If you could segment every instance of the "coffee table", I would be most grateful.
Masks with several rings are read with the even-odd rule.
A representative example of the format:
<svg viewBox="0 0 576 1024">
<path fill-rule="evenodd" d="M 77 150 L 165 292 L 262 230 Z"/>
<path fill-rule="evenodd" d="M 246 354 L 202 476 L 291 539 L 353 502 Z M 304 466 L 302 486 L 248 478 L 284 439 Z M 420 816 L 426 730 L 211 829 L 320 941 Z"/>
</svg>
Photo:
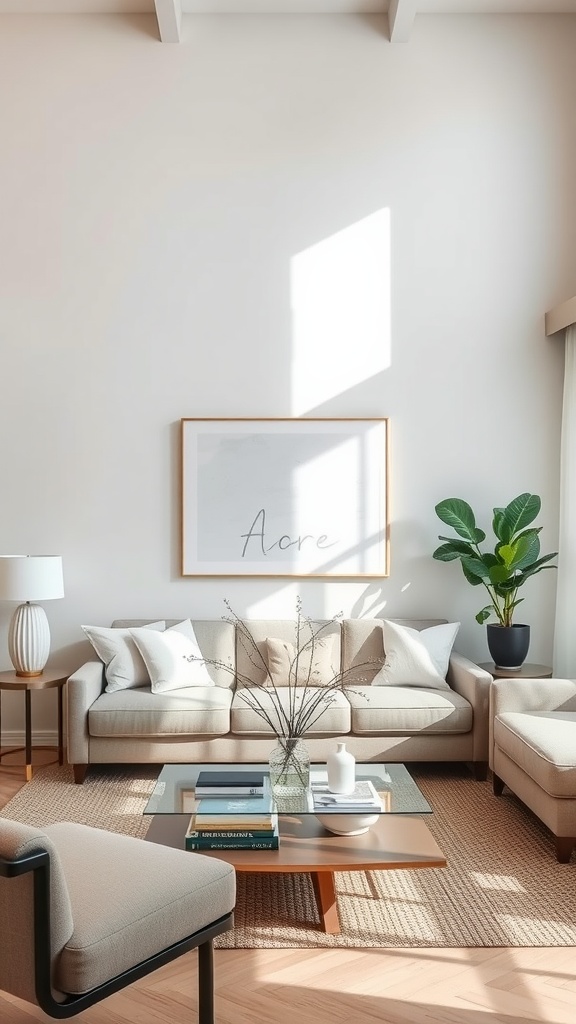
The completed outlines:
<svg viewBox="0 0 576 1024">
<path fill-rule="evenodd" d="M 335 871 L 419 869 L 446 866 L 446 858 L 420 816 L 432 813 L 432 809 L 403 764 L 357 764 L 356 779 L 369 778 L 380 793 L 384 794 L 383 810 L 368 831 L 360 835 L 341 836 L 327 832 L 312 811 L 284 814 L 279 806 L 280 845 L 278 850 L 203 850 L 201 855 L 216 857 L 233 865 L 237 872 L 258 873 L 311 873 L 321 926 L 326 933 L 337 934 L 340 930 L 334 880 Z M 184 837 L 194 805 L 193 789 L 198 772 L 204 768 L 229 770 L 233 768 L 267 770 L 267 764 L 231 764 L 166 765 L 162 770 L 144 812 L 153 816 L 146 840 L 178 848 L 184 848 Z M 322 771 L 323 765 L 311 765 L 311 771 Z"/>
</svg>

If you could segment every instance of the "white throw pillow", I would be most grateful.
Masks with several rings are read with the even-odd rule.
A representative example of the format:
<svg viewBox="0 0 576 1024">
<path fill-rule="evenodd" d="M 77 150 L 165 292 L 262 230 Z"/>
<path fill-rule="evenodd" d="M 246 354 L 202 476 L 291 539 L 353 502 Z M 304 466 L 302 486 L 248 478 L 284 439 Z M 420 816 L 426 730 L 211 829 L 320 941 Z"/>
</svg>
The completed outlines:
<svg viewBox="0 0 576 1024">
<path fill-rule="evenodd" d="M 149 673 L 152 693 L 161 693 L 181 688 L 215 686 L 214 680 L 210 676 L 205 662 L 201 652 L 191 623 L 189 619 L 168 628 L 164 633 L 152 633 L 146 629 L 132 629 L 131 634 L 141 654 Z"/>
<path fill-rule="evenodd" d="M 383 620 L 383 637 L 385 656 L 385 663 L 373 680 L 372 685 L 415 686 L 439 689 L 451 689 L 445 679 L 448 669 L 450 655 L 460 624 L 456 623 L 441 624 L 421 630 L 399 625 L 388 620 Z"/>
<path fill-rule="evenodd" d="M 98 656 L 104 663 L 107 684 L 105 688 L 106 692 L 113 692 L 124 689 L 142 686 L 149 683 L 149 673 L 128 628 L 107 628 L 82 625 L 82 628 Z M 161 620 L 144 626 L 145 631 L 164 631 L 166 622 Z"/>
<path fill-rule="evenodd" d="M 334 680 L 337 672 L 332 663 L 334 640 L 333 634 L 315 639 L 314 643 L 303 644 L 298 659 L 298 666 L 296 666 L 296 648 L 293 643 L 276 638 L 266 638 L 266 657 L 271 679 L 267 679 L 266 685 L 284 687 L 289 685 L 321 687 L 330 685 Z"/>
</svg>

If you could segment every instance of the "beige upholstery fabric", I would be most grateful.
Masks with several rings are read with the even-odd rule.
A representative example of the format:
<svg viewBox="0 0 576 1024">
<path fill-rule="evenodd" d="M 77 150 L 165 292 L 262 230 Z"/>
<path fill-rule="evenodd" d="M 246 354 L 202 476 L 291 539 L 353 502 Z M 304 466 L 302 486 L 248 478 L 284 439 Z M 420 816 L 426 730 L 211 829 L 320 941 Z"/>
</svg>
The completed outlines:
<svg viewBox="0 0 576 1024">
<path fill-rule="evenodd" d="M 508 712 L 498 717 L 494 724 L 494 741 L 526 774 L 537 780 L 539 785 L 548 793 L 559 798 L 576 798 L 576 712 L 554 712 L 532 713 Z"/>
<path fill-rule="evenodd" d="M 441 733 L 466 733 L 472 729 L 472 709 L 467 700 L 449 689 L 419 689 L 414 687 L 368 686 L 363 685 L 347 690 L 347 696 L 352 708 L 351 731 L 356 734 L 407 735 L 420 732 Z"/>
<path fill-rule="evenodd" d="M 265 684 L 267 679 L 267 660 L 266 641 L 268 637 L 284 640 L 294 644 L 296 640 L 296 620 L 271 620 L 249 619 L 247 624 L 257 648 L 255 652 L 249 641 L 243 641 L 240 630 L 237 630 L 236 645 L 236 660 L 239 688 L 255 683 Z M 332 660 L 335 666 L 339 666 L 341 654 L 340 643 L 340 622 L 320 621 L 312 624 L 315 630 L 323 627 L 318 635 L 323 638 L 333 636 Z M 309 627 L 303 621 L 301 635 L 305 643 L 311 635 Z"/>
<path fill-rule="evenodd" d="M 75 824 L 59 823 L 45 829 L 57 850 L 64 870 L 73 914 L 74 928 L 57 961 L 55 979 L 60 991 L 77 994 L 87 991 L 231 912 L 235 902 L 235 869 L 222 861 Z"/>
<path fill-rule="evenodd" d="M 279 687 L 291 685 L 311 685 L 317 687 L 327 686 L 334 682 L 338 674 L 340 666 L 339 662 L 333 662 L 334 635 L 319 638 L 304 649 L 297 652 L 294 644 L 288 641 L 269 637 L 265 643 L 265 654 L 271 678 L 266 680 L 267 685 Z"/>
<path fill-rule="evenodd" d="M 383 619 L 344 619 L 342 623 L 342 670 L 345 674 L 345 682 L 350 685 L 363 684 L 370 684 L 383 665 L 385 657 L 383 638 Z M 417 629 L 421 629 L 445 623 L 445 619 L 414 620 L 391 618 L 391 622 Z"/>
<path fill-rule="evenodd" d="M 310 734 L 315 735 L 324 733 L 339 734 L 350 732 L 351 714 L 349 701 L 339 690 L 325 694 L 327 702 L 318 721 L 311 727 Z M 250 694 L 246 690 L 244 698 L 239 691 L 233 698 L 231 713 L 231 730 L 233 734 L 259 734 L 274 735 L 269 726 L 245 701 L 251 699 Z M 259 705 L 268 709 L 271 716 L 276 717 L 272 697 L 266 690 L 258 689 L 253 698 Z M 288 710 L 291 687 L 277 689 L 281 706 Z M 309 688 L 307 695 L 322 691 Z M 297 693 L 297 699 L 302 699 Z"/>
<path fill-rule="evenodd" d="M 227 689 L 233 689 L 235 684 L 235 632 L 233 624 L 219 619 L 211 620 L 190 619 L 202 655 L 208 659 L 222 663 L 221 667 L 208 664 L 208 672 L 216 684 Z M 112 626 L 130 629 L 146 625 L 148 620 L 140 619 L 118 619 L 113 622 Z M 166 627 L 177 625 L 182 620 L 174 619 L 166 619 Z"/>
<path fill-rule="evenodd" d="M 0 878 L 0 989 L 35 1003 L 34 978 L 33 913 L 33 876 L 31 872 L 16 878 Z M 10 860 L 41 849 L 47 850 L 51 858 L 50 872 L 51 876 L 51 936 L 52 954 L 57 955 L 73 933 L 72 909 L 61 863 L 57 850 L 48 836 L 48 831 L 28 826 L 0 817 L 0 856 Z"/>
<path fill-rule="evenodd" d="M 576 680 L 551 679 L 493 681 L 490 694 L 490 728 L 489 763 L 493 771 L 559 838 L 576 838 Z"/>
<path fill-rule="evenodd" d="M 127 736 L 147 736 L 152 737 L 181 735 L 224 735 L 230 731 L 230 708 L 233 692 L 218 686 L 208 686 L 174 690 L 165 693 L 153 694 L 149 687 L 101 694 L 88 711 L 89 732 L 91 736 L 108 737 Z"/>
</svg>

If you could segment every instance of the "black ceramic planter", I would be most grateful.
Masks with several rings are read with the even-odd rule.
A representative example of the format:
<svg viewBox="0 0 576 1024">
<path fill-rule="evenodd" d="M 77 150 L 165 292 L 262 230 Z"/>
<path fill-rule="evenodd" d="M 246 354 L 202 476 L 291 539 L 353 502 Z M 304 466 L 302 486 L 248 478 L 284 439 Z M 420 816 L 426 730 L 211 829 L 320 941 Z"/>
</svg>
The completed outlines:
<svg viewBox="0 0 576 1024">
<path fill-rule="evenodd" d="M 507 627 L 495 624 L 488 624 L 486 628 L 488 646 L 493 661 L 496 667 L 510 670 L 519 669 L 523 663 L 528 653 L 530 641 L 530 626 L 523 624 L 514 625 Z"/>
</svg>

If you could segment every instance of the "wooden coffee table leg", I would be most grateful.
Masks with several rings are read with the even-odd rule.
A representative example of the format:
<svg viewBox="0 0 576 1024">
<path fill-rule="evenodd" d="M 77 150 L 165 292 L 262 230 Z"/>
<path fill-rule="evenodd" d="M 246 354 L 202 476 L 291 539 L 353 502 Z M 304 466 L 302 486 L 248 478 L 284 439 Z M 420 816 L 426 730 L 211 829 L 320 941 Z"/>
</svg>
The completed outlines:
<svg viewBox="0 0 576 1024">
<path fill-rule="evenodd" d="M 327 871 L 311 873 L 321 924 L 323 931 L 329 934 L 340 934 L 340 926 L 338 914 L 333 872 Z"/>
</svg>

